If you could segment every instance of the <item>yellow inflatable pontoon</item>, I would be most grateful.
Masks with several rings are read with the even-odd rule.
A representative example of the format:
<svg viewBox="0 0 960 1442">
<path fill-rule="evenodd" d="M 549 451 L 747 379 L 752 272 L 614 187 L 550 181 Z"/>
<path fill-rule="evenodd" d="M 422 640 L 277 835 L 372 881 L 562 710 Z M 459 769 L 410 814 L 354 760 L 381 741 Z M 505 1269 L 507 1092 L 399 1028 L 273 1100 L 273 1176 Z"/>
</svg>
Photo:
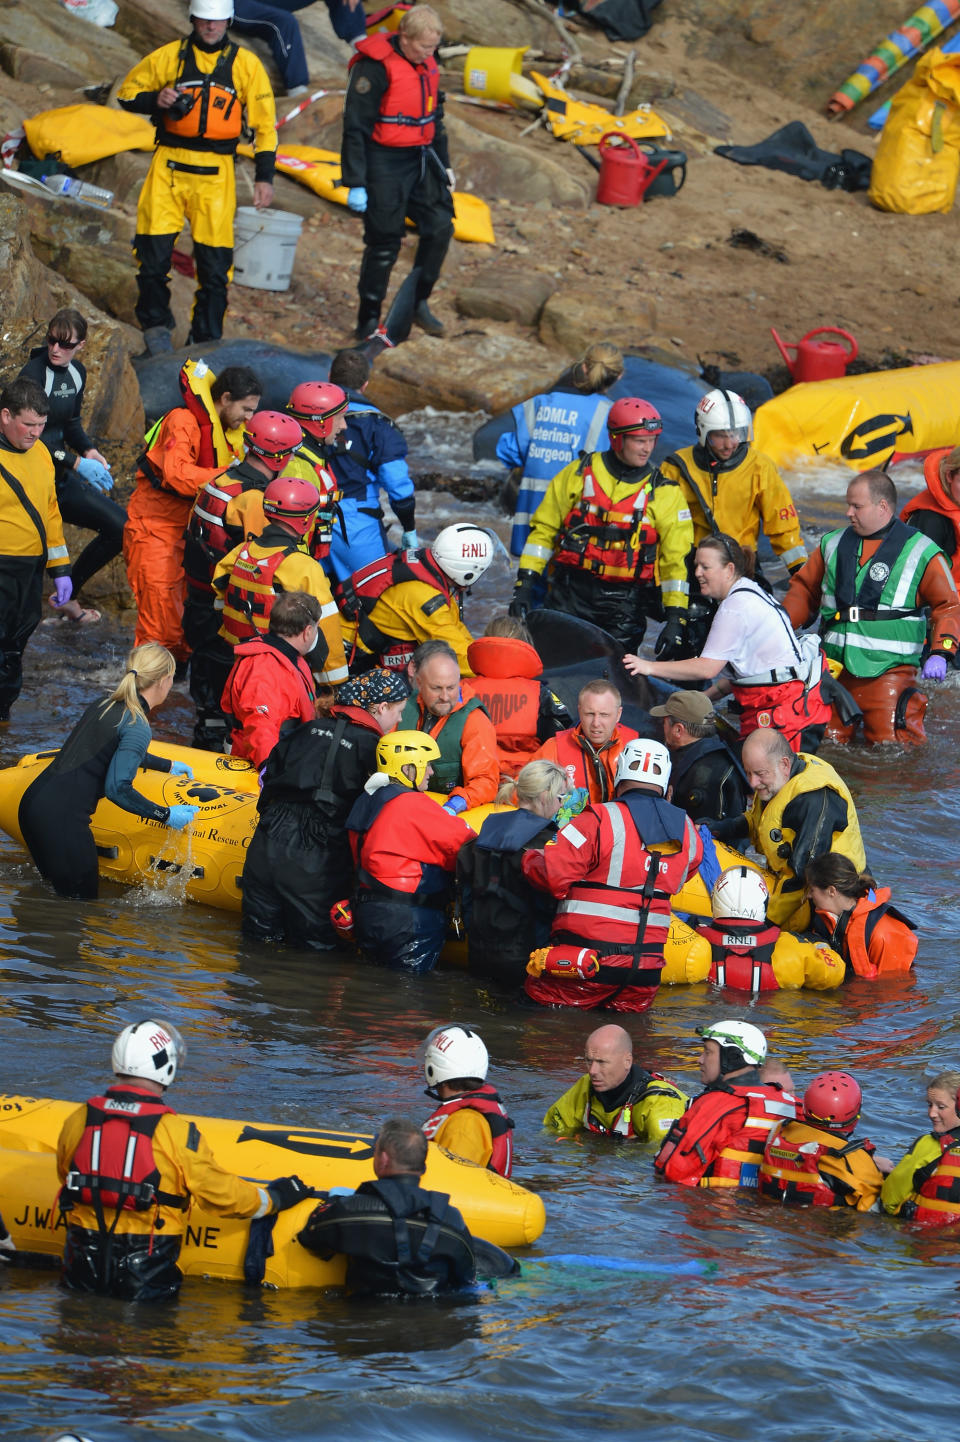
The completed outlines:
<svg viewBox="0 0 960 1442">
<path fill-rule="evenodd" d="M 54 1255 L 62 1254 L 63 1224 L 57 1206 L 56 1141 L 63 1122 L 77 1103 L 4 1094 L 0 1099 L 0 1187 L 4 1219 L 19 1250 Z M 192 1117 L 223 1167 L 262 1184 L 282 1175 L 296 1174 L 319 1192 L 341 1187 L 352 1190 L 372 1177 L 373 1138 L 366 1134 Z M 424 1187 L 448 1193 L 473 1234 L 504 1248 L 532 1245 L 545 1228 L 545 1206 L 538 1195 L 493 1172 L 458 1158 L 430 1143 Z M 185 1242 L 179 1265 L 186 1274 L 242 1281 L 250 1222 L 224 1219 L 193 1205 L 187 1215 Z M 272 1234 L 274 1255 L 266 1260 L 265 1284 L 278 1287 L 327 1286 L 343 1282 L 343 1258 L 323 1262 L 295 1241 L 316 1203 L 312 1199 L 278 1215 Z"/>
<path fill-rule="evenodd" d="M 831 990 L 841 985 L 845 978 L 846 970 L 844 960 L 824 942 L 803 940 L 786 931 L 781 931 L 772 956 L 772 964 L 780 990 Z M 660 976 L 661 985 L 694 985 L 708 980 L 712 964 L 712 953 L 709 941 L 676 915 L 671 917 L 667 941 L 664 948 L 665 964 Z"/>
</svg>

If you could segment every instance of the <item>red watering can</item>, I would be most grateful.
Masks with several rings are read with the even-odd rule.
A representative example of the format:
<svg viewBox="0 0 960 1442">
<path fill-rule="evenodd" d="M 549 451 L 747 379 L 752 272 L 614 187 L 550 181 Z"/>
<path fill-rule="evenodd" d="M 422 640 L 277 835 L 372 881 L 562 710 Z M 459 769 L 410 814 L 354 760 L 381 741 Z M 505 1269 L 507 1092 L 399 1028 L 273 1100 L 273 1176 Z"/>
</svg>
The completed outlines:
<svg viewBox="0 0 960 1442">
<path fill-rule="evenodd" d="M 819 327 L 806 334 L 798 344 L 784 343 L 775 329 L 771 327 L 771 333 L 795 383 L 840 378 L 846 374 L 847 365 L 858 356 L 858 346 L 854 337 L 847 331 L 834 327 Z M 846 344 L 839 344 L 835 341 L 818 341 L 813 338 L 822 335 L 839 336 Z M 788 351 L 796 353 L 792 358 Z"/>
<path fill-rule="evenodd" d="M 657 164 L 652 163 L 649 157 L 641 151 L 632 137 L 613 131 L 604 134 L 599 144 L 600 172 L 596 200 L 601 204 L 630 207 L 640 204 L 648 187 L 670 162 L 669 154 Z"/>
</svg>

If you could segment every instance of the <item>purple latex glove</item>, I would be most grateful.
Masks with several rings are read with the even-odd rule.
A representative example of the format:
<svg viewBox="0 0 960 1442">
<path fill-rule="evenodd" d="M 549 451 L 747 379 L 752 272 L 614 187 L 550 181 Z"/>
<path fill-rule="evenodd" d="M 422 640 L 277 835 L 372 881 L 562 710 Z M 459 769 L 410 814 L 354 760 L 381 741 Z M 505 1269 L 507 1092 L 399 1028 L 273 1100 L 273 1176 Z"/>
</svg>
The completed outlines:
<svg viewBox="0 0 960 1442">
<path fill-rule="evenodd" d="M 73 592 L 73 585 L 72 580 L 68 575 L 54 579 L 54 594 L 55 598 L 53 603 L 56 607 L 60 607 L 64 605 L 71 599 Z"/>
<path fill-rule="evenodd" d="M 946 676 L 947 664 L 946 658 L 941 655 L 934 654 L 929 656 L 921 671 L 921 679 L 939 681 L 944 680 Z"/>
</svg>

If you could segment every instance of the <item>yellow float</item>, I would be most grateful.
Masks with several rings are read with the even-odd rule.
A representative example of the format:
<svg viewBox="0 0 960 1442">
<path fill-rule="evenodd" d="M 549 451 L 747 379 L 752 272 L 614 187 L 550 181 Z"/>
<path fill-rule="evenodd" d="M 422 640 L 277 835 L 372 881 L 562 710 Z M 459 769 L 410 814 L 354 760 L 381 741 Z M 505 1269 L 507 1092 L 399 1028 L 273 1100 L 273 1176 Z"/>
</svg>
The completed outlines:
<svg viewBox="0 0 960 1442">
<path fill-rule="evenodd" d="M 77 1103 L 4 1094 L 0 1098 L 0 1185 L 4 1219 L 20 1251 L 61 1255 L 64 1224 L 57 1207 L 56 1141 L 63 1123 Z M 372 1177 L 373 1137 L 365 1134 L 191 1116 L 223 1167 L 262 1184 L 282 1175 L 296 1174 L 317 1191 L 327 1192 L 332 1188 L 353 1189 Z M 457 1157 L 430 1143 L 423 1186 L 449 1194 L 473 1234 L 504 1248 L 530 1246 L 542 1233 L 546 1219 L 542 1198 L 512 1181 Z M 187 1215 L 185 1239 L 180 1265 L 185 1274 L 242 1281 L 250 1221 L 224 1219 L 193 1205 Z M 317 1201 L 309 1200 L 277 1216 L 272 1235 L 274 1255 L 267 1259 L 263 1283 L 277 1287 L 332 1286 L 343 1281 L 343 1257 L 324 1263 L 295 1241 Z"/>
<path fill-rule="evenodd" d="M 845 979 L 845 964 L 842 958 L 824 942 L 805 941 L 786 931 L 782 931 L 773 951 L 772 964 L 780 990 L 810 989 L 815 990 L 830 990 L 839 986 Z M 661 985 L 698 984 L 708 979 L 712 963 L 712 954 L 709 941 L 679 917 L 672 915 L 664 950 L 665 964 L 660 976 Z"/>
</svg>

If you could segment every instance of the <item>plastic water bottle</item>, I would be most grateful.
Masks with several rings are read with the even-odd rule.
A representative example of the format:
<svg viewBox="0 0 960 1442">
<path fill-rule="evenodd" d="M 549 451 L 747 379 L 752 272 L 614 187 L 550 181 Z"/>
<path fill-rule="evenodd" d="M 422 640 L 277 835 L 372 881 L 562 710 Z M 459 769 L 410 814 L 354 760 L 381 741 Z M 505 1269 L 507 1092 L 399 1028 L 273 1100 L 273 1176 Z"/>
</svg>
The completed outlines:
<svg viewBox="0 0 960 1442">
<path fill-rule="evenodd" d="M 66 196 L 78 202 L 102 209 L 108 208 L 112 205 L 114 196 L 112 191 L 63 174 L 55 174 L 41 177 L 42 183 L 54 193 Z"/>
</svg>

